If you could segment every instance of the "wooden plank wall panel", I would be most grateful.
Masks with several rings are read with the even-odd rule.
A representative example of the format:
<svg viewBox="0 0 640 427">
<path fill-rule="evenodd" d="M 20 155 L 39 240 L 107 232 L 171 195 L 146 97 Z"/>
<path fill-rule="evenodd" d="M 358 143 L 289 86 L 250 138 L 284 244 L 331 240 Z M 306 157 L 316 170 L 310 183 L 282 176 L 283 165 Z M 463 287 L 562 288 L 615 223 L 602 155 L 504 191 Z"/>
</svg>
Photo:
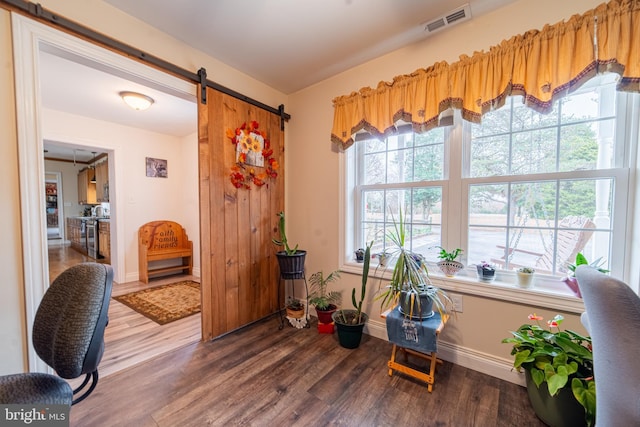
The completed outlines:
<svg viewBox="0 0 640 427">
<path fill-rule="evenodd" d="M 279 281 L 279 273 L 275 252 L 279 249 L 270 242 L 277 234 L 277 213 L 284 209 L 284 193 L 283 154 L 284 132 L 280 130 L 280 118 L 272 114 L 236 99 L 209 89 L 207 93 L 208 104 L 199 108 L 208 110 L 206 138 L 200 135 L 200 154 L 201 227 L 203 231 L 202 255 L 203 273 L 207 271 L 208 278 L 202 278 L 203 288 L 203 338 L 208 339 L 214 338 L 271 314 L 281 307 L 277 300 Z M 235 163 L 235 146 L 226 136 L 226 129 L 235 129 L 253 120 L 257 121 L 266 133 L 272 144 L 274 155 L 280 166 L 278 178 L 259 188 L 252 185 L 251 190 L 234 188 L 229 179 L 230 168 Z"/>
</svg>

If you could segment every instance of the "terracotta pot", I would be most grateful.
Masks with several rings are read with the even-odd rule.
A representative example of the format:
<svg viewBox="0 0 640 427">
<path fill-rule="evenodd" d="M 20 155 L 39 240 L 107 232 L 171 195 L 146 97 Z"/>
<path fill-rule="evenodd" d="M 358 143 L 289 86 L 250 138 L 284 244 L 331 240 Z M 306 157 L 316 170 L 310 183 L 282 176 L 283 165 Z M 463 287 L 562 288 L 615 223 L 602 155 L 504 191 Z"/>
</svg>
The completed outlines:
<svg viewBox="0 0 640 427">
<path fill-rule="evenodd" d="M 298 319 L 304 317 L 304 308 L 302 309 L 293 309 L 289 307 L 286 307 L 286 311 L 287 317 L 289 317 Z"/>
</svg>

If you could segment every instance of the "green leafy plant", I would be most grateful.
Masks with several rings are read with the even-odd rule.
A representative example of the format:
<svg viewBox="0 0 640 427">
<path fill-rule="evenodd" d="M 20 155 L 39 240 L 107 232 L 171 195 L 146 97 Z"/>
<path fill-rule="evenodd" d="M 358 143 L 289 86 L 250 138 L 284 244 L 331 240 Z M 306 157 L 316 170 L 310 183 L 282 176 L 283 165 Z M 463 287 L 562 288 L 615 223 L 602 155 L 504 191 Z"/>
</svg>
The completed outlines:
<svg viewBox="0 0 640 427">
<path fill-rule="evenodd" d="M 303 310 L 304 308 L 303 304 L 302 303 L 299 299 L 289 297 L 287 303 L 286 307 L 294 311 Z"/>
<path fill-rule="evenodd" d="M 511 332 L 513 337 L 503 339 L 502 343 L 514 344 L 511 353 L 514 357 L 514 368 L 519 372 L 528 370 L 537 388 L 545 381 L 550 395 L 555 396 L 563 387 L 570 387 L 576 400 L 585 408 L 585 418 L 590 427 L 595 421 L 595 385 L 593 373 L 593 357 L 591 347 L 591 339 L 569 330 L 561 330 L 560 326 L 564 319 L 562 315 L 557 315 L 551 320 L 547 322 L 548 329 L 542 328 L 539 323 L 543 318 L 532 313 L 528 319 L 536 321 L 536 324 L 524 324 L 516 331 Z"/>
<path fill-rule="evenodd" d="M 279 217 L 279 229 L 280 239 L 272 239 L 273 243 L 278 246 L 284 246 L 284 249 L 287 255 L 295 255 L 298 248 L 298 244 L 292 250 L 288 244 L 288 243 L 285 231 L 285 216 L 283 211 L 277 214 Z"/>
<path fill-rule="evenodd" d="M 517 269 L 517 272 L 528 274 L 532 274 L 535 273 L 535 269 L 534 269 L 530 267 L 521 267 Z"/>
<path fill-rule="evenodd" d="M 337 280 L 340 276 L 339 271 L 334 271 L 325 277 L 322 271 L 314 273 L 310 278 L 309 281 L 311 285 L 309 295 L 309 303 L 313 305 L 320 310 L 327 310 L 331 304 L 337 305 L 341 300 L 341 292 L 337 291 L 328 291 L 327 288 L 329 284 Z"/>
<path fill-rule="evenodd" d="M 352 303 L 355 309 L 356 310 L 338 310 L 336 313 L 337 317 L 336 320 L 344 324 L 350 324 L 355 325 L 363 322 L 363 318 L 362 305 L 365 298 L 370 266 L 371 254 L 371 248 L 374 242 L 373 241 L 365 247 L 363 264 L 361 288 L 360 291 L 360 299 L 356 300 L 356 288 L 352 288 Z"/>
<path fill-rule="evenodd" d="M 568 264 L 567 267 L 571 274 L 575 275 L 576 268 L 580 265 L 588 265 L 596 269 L 602 273 L 607 273 L 610 271 L 601 267 L 604 263 L 604 261 L 601 257 L 590 263 L 588 262 L 586 258 L 583 254 L 579 252 L 576 256 L 575 264 Z"/>
<path fill-rule="evenodd" d="M 438 253 L 438 258 L 443 260 L 446 261 L 456 261 L 456 257 L 457 258 L 462 255 L 463 250 L 459 248 L 457 248 L 454 250 L 450 252 L 446 251 L 447 250 L 440 246 L 435 247 L 440 249 L 439 255 Z"/>
<path fill-rule="evenodd" d="M 453 303 L 445 291 L 432 285 L 423 255 L 410 251 L 406 246 L 406 226 L 401 209 L 397 222 L 392 214 L 393 227 L 386 235 L 386 239 L 392 243 L 394 247 L 390 252 L 390 261 L 386 268 L 393 268 L 389 285 L 379 291 L 376 299 L 381 300 L 381 308 L 385 309 L 398 303 L 401 295 L 405 297 L 404 304 L 408 307 L 412 307 L 410 311 L 417 312 L 421 311 L 419 294 L 426 295 L 432 300 L 434 305 L 441 315 L 451 311 Z"/>
</svg>

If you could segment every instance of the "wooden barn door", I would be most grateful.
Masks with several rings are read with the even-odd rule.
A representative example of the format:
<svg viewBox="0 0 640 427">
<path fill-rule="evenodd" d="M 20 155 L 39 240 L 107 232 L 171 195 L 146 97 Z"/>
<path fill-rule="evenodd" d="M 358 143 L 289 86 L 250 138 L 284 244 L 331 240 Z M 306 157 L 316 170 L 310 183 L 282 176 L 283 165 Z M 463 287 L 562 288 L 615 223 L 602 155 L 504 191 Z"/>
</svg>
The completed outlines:
<svg viewBox="0 0 640 427">
<path fill-rule="evenodd" d="M 202 317 L 203 340 L 209 340 L 241 327 L 277 311 L 279 307 L 277 290 L 279 285 L 278 267 L 275 253 L 277 249 L 270 240 L 276 236 L 278 219 L 277 213 L 284 209 L 284 132 L 280 128 L 280 117 L 212 89 L 207 88 L 207 104 L 199 104 L 199 164 L 201 249 Z M 250 121 L 256 121 L 269 139 L 274 152 L 273 156 L 280 166 L 276 180 L 266 179 L 267 184 L 261 187 L 251 184 L 251 189 L 235 188 L 230 179 L 231 167 L 235 165 L 236 147 L 226 135 L 227 128 L 233 130 Z M 264 168 L 255 167 L 257 174 Z"/>
</svg>

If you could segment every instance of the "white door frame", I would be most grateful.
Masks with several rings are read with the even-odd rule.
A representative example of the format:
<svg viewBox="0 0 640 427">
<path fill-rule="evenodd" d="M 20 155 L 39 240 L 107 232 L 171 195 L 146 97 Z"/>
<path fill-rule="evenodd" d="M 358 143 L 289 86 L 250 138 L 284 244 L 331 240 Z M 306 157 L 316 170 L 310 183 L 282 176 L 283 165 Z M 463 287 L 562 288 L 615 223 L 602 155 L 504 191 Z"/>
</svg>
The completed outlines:
<svg viewBox="0 0 640 427">
<path fill-rule="evenodd" d="M 197 88 L 194 84 L 148 66 L 18 14 L 12 13 L 12 23 L 18 140 L 18 152 L 24 271 L 28 359 L 29 371 L 49 372 L 48 366 L 38 358 L 32 344 L 32 329 L 35 312 L 49 284 L 44 187 L 44 174 L 43 139 L 40 120 L 42 116 L 41 99 L 39 88 L 39 53 L 43 47 L 58 49 L 147 81 L 172 92 L 195 97 Z M 125 281 L 125 243 L 124 226 L 118 227 L 116 222 L 116 230 L 114 234 L 117 257 L 111 261 L 114 269 L 114 281 Z M 122 182 L 122 171 L 118 172 L 117 165 L 122 164 L 125 154 L 120 150 L 113 150 L 113 157 L 108 156 L 115 172 L 114 181 L 109 189 L 115 200 L 124 200 L 123 186 L 116 183 Z M 125 203 L 116 203 L 111 210 L 116 218 L 123 217 Z M 92 145 L 87 141 L 64 141 L 75 144 Z"/>
</svg>

